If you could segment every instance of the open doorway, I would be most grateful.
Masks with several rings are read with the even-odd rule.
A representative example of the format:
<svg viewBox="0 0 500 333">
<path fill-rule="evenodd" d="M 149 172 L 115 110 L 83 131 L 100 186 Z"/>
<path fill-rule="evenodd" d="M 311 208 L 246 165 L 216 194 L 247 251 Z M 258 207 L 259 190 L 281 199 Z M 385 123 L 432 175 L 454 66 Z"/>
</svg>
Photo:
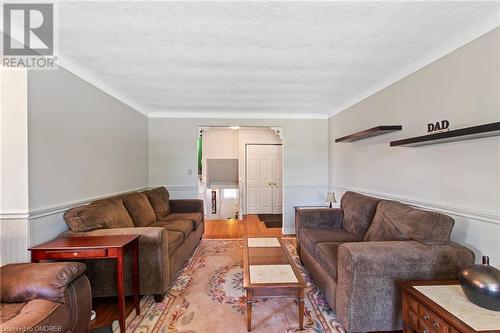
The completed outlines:
<svg viewBox="0 0 500 333">
<path fill-rule="evenodd" d="M 198 188 L 199 198 L 204 201 L 206 220 L 213 220 L 242 219 L 247 215 L 254 215 L 267 225 L 274 228 L 282 226 L 283 194 L 283 165 L 282 132 L 281 128 L 262 127 L 214 126 L 204 126 L 198 128 Z"/>
</svg>

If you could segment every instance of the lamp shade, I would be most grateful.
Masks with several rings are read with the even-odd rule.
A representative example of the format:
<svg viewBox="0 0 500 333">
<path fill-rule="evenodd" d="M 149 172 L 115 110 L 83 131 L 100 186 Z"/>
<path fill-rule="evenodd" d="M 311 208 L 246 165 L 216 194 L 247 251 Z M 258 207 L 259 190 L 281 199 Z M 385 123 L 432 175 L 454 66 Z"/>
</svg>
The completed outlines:
<svg viewBox="0 0 500 333">
<path fill-rule="evenodd" d="M 337 202 L 335 197 L 335 193 L 333 192 L 328 192 L 327 195 L 326 202 L 331 203 L 335 203 Z"/>
</svg>

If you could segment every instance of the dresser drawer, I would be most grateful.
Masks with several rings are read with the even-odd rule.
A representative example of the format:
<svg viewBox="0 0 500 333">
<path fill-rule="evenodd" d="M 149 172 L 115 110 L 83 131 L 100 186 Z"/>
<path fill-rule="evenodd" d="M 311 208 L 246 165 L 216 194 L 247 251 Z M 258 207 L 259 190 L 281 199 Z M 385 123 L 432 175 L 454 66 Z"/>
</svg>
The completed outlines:
<svg viewBox="0 0 500 333">
<path fill-rule="evenodd" d="M 419 331 L 423 333 L 448 333 L 448 327 L 447 323 L 434 313 L 421 304 L 419 304 L 418 309 L 418 323 Z"/>
<path fill-rule="evenodd" d="M 64 251 L 56 251 L 58 250 L 50 251 L 45 251 L 45 258 L 48 260 L 66 259 L 79 258 L 83 259 L 87 258 L 106 257 L 107 255 L 107 249 L 92 249 L 88 250 L 84 250 Z"/>
</svg>

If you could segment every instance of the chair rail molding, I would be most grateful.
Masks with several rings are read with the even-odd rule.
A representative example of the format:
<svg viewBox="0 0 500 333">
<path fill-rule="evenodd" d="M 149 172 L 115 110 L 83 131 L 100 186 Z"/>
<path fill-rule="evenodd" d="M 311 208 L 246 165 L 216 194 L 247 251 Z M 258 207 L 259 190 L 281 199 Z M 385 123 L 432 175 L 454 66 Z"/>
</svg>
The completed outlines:
<svg viewBox="0 0 500 333">
<path fill-rule="evenodd" d="M 23 219 L 27 219 L 29 216 L 29 212 L 17 211 L 3 211 L 5 212 L 0 212 L 0 221 L 3 220 Z"/>
<path fill-rule="evenodd" d="M 179 199 L 198 198 L 198 186 L 184 185 L 157 185 L 160 186 L 165 186 L 167 190 L 168 190 L 170 194 L 170 198 L 174 200 Z M 158 186 L 154 186 L 152 187 L 156 187 Z"/>
<path fill-rule="evenodd" d="M 196 186 L 183 186 L 178 185 L 174 186 L 165 186 L 165 188 L 169 191 L 183 191 L 192 190 L 196 190 L 199 188 Z"/>
<path fill-rule="evenodd" d="M 31 219 L 35 219 L 60 213 L 74 207 L 87 204 L 93 201 L 107 198 L 131 192 L 142 191 L 149 189 L 149 187 L 144 187 L 122 191 L 112 193 L 104 195 L 95 196 L 81 200 L 72 201 L 63 203 L 56 205 L 49 206 L 37 208 L 29 211 L 28 217 Z"/>
<path fill-rule="evenodd" d="M 326 185 L 285 185 L 282 187 L 286 190 L 323 190 L 327 191 L 328 190 L 328 186 Z"/>
<path fill-rule="evenodd" d="M 349 191 L 354 191 L 359 193 L 384 199 L 399 201 L 415 207 L 422 208 L 443 213 L 464 217 L 469 219 L 478 220 L 478 221 L 500 225 L 500 216 L 499 212 L 484 210 L 479 210 L 466 207 L 457 206 L 442 202 L 422 200 L 391 194 L 372 191 L 364 189 L 338 186 L 332 189 L 342 192 Z"/>
</svg>

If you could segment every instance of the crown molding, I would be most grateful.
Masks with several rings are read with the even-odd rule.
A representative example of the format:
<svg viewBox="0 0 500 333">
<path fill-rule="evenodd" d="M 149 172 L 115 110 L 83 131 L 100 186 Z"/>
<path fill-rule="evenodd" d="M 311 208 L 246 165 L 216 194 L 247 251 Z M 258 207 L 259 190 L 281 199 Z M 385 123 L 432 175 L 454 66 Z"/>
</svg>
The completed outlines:
<svg viewBox="0 0 500 333">
<path fill-rule="evenodd" d="M 353 106 L 383 90 L 434 62 L 466 45 L 476 39 L 492 31 L 500 26 L 500 19 L 498 13 L 494 13 L 485 19 L 444 43 L 423 55 L 410 65 L 405 67 L 381 80 L 348 101 L 335 108 L 329 112 L 329 118 L 340 112 L 344 111 Z"/>
<path fill-rule="evenodd" d="M 111 97 L 131 108 L 141 114 L 147 117 L 147 112 L 145 108 L 132 101 L 97 77 L 68 57 L 63 55 L 59 52 L 54 55 L 55 64 L 71 73 L 107 94 Z M 14 29 L 20 30 L 20 34 L 23 30 L 18 26 L 14 26 Z M 9 37 L 21 44 L 23 44 L 16 39 L 9 35 Z M 0 32 L 7 35 L 3 30 L 3 28 L 0 28 Z"/>
<path fill-rule="evenodd" d="M 328 114 L 314 113 L 248 113 L 226 112 L 198 112 L 180 111 L 176 112 L 166 111 L 155 111 L 148 114 L 148 118 L 191 118 L 206 119 L 210 118 L 225 119 L 328 119 Z"/>
<path fill-rule="evenodd" d="M 131 100 L 106 83 L 95 75 L 66 56 L 59 54 L 56 63 L 63 68 L 104 92 L 115 99 L 143 115 L 149 118 L 192 118 L 245 119 L 328 119 L 336 114 L 345 110 L 355 105 L 369 97 L 381 91 L 404 78 L 427 66 L 437 60 L 447 55 L 500 26 L 500 19 L 497 12 L 495 12 L 477 24 L 464 31 L 464 32 L 442 44 L 438 47 L 425 54 L 411 64 L 388 76 L 370 87 L 341 105 L 330 110 L 325 113 L 248 113 L 214 112 L 168 111 L 149 111 L 144 107 Z"/>
</svg>

